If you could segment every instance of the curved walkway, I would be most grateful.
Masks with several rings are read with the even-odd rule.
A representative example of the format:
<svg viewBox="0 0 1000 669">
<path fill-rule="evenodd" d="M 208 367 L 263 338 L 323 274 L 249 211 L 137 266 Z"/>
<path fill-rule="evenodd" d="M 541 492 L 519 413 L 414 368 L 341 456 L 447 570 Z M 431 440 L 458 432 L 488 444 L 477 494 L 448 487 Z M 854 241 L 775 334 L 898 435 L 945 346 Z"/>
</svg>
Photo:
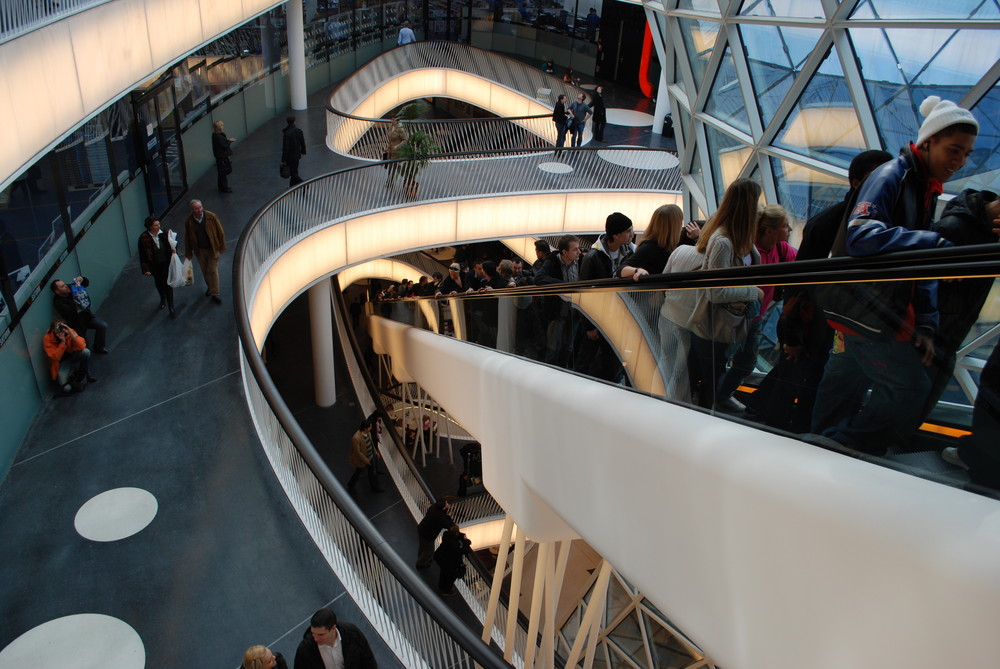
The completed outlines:
<svg viewBox="0 0 1000 669">
<path fill-rule="evenodd" d="M 53 620 L 77 614 L 99 614 L 121 620 L 138 634 L 145 664 L 133 655 L 110 661 L 127 636 L 109 637 L 70 618 L 71 631 L 46 629 L 44 640 L 62 639 L 77 652 L 75 665 L 121 669 L 137 667 L 235 667 L 245 647 L 264 642 L 290 659 L 313 610 L 327 604 L 367 632 L 382 668 L 399 666 L 337 582 L 284 497 L 263 456 L 243 400 L 232 308 L 211 304 L 199 286 L 176 290 L 178 318 L 170 321 L 161 310 L 150 279 L 141 275 L 134 258 L 115 284 L 100 313 L 110 324 L 109 355 L 95 359 L 94 372 L 101 379 L 82 394 L 46 402 L 0 489 L 0 532 L 6 547 L 0 572 L 0 669 L 45 665 L 21 660 L 8 645 L 23 634 Z M 284 183 L 271 173 L 280 147 L 281 121 L 275 120 L 236 147 L 231 196 L 216 193 L 214 172 L 201 177 L 189 192 L 221 217 L 232 249 L 246 221 L 262 203 L 282 191 Z M 122 487 L 146 490 L 157 502 L 151 522 L 135 534 L 116 541 L 100 542 L 83 538 L 73 526 L 78 511 L 93 497 Z M 346 166 L 323 147 L 322 100 L 315 100 L 304 123 L 310 152 L 301 165 L 304 175 Z M 327 428 L 338 434 L 353 431 L 357 418 L 345 400 Z M 100 514 L 120 525 L 129 520 L 129 509 L 116 506 Z M 220 267 L 224 299 L 230 300 L 230 252 Z M 187 207 L 166 217 L 165 227 L 181 230 Z M 82 663 L 91 646 L 101 661 L 93 666 Z"/>
<path fill-rule="evenodd" d="M 110 669 L 130 667 L 236 666 L 243 648 L 261 642 L 291 657 L 311 612 L 326 603 L 367 632 L 382 668 L 398 666 L 331 573 L 277 485 L 250 424 L 237 367 L 237 344 L 231 307 L 212 305 L 197 287 L 177 290 L 177 321 L 157 310 L 157 294 L 134 260 L 118 279 L 100 312 L 111 325 L 108 355 L 94 361 L 99 381 L 77 396 L 47 401 L 0 488 L 0 535 L 6 543 L 0 578 L 0 668 L 38 666 L 14 657 L 10 644 L 30 630 L 67 616 L 91 613 L 118 619 L 133 629 L 141 642 L 144 664 L 133 654 L 115 665 L 109 657 L 129 635 L 66 638 L 82 668 L 89 648 L 101 658 L 94 666 Z M 203 198 L 206 208 L 220 215 L 233 249 L 241 229 L 260 205 L 281 192 L 284 183 L 272 173 L 280 147 L 281 121 L 274 120 L 236 147 L 231 195 L 217 195 L 211 171 L 194 184 L 188 196 Z M 77 513 L 91 498 L 122 487 L 146 490 L 156 501 L 155 515 L 145 527 L 121 540 L 102 542 L 85 539 L 74 528 Z M 312 96 L 306 119 L 299 118 L 310 147 L 300 169 L 307 177 L 353 164 L 324 150 L 326 91 Z M 363 508 L 404 555 L 412 549 L 412 524 L 393 521 L 394 492 L 363 503 Z M 331 451 L 354 430 L 360 414 L 345 394 L 333 409 L 318 411 Z M 623 143 L 662 146 L 663 139 L 644 129 L 608 127 L 609 139 Z M 224 255 L 221 270 L 224 299 L 230 299 L 231 253 Z M 176 211 L 164 219 L 165 228 L 180 229 L 187 211 Z M 309 381 L 286 377 L 287 386 L 308 393 Z M 46 626 L 45 641 L 65 635 Z M 306 410 L 312 403 L 306 394 L 296 404 Z"/>
</svg>

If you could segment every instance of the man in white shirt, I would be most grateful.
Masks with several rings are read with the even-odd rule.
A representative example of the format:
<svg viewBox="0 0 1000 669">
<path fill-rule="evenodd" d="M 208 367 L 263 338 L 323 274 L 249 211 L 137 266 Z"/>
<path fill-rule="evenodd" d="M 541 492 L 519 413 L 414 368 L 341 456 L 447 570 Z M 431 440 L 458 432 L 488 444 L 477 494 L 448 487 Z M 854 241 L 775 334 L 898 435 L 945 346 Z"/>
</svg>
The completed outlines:
<svg viewBox="0 0 1000 669">
<path fill-rule="evenodd" d="M 377 669 L 377 663 L 366 639 L 361 631 L 351 623 L 338 622 L 336 614 L 328 608 L 321 608 L 312 615 L 309 628 L 305 631 L 295 655 L 294 669 Z"/>
</svg>

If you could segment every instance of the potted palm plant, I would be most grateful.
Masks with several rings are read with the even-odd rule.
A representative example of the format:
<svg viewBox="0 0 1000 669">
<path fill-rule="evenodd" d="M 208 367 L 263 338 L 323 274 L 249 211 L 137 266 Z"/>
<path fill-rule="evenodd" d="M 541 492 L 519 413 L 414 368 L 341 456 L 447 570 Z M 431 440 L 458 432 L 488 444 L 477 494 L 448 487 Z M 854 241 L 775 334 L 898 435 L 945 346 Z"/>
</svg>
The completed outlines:
<svg viewBox="0 0 1000 669">
<path fill-rule="evenodd" d="M 404 187 L 411 198 L 416 196 L 419 183 L 416 179 L 418 174 L 428 165 L 431 156 L 440 152 L 440 147 L 431 135 L 423 131 L 418 130 L 409 134 L 404 142 L 397 148 L 397 156 L 405 161 L 400 164 L 400 170 L 403 176 Z"/>
</svg>

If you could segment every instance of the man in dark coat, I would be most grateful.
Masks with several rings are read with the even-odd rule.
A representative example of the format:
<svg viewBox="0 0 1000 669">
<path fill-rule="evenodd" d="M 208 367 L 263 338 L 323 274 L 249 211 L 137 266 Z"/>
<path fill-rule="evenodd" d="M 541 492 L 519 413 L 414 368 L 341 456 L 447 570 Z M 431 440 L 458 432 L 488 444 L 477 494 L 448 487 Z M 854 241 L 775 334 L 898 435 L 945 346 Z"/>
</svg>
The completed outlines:
<svg viewBox="0 0 1000 669">
<path fill-rule="evenodd" d="M 370 647 L 362 632 L 354 625 L 344 622 L 339 623 L 336 614 L 328 608 L 320 608 L 311 618 L 310 627 L 306 630 L 296 652 L 293 669 L 324 669 L 328 666 L 342 666 L 346 669 L 377 669 L 377 663 Z M 325 663 L 324 658 L 329 659 L 329 664 Z"/>
<path fill-rule="evenodd" d="M 50 288 L 53 294 L 53 304 L 55 309 L 66 323 L 81 336 L 85 336 L 86 330 L 91 329 L 95 331 L 95 338 L 90 349 L 101 354 L 108 354 L 106 344 L 108 324 L 92 311 L 92 303 L 87 288 L 90 283 L 88 277 L 78 276 L 73 279 L 72 285 L 58 279 L 52 281 Z"/>
<path fill-rule="evenodd" d="M 296 126 L 296 119 L 293 115 L 286 118 L 287 125 L 283 131 L 283 140 L 281 161 L 288 166 L 290 174 L 289 187 L 303 182 L 298 172 L 298 167 L 301 156 L 307 153 L 303 131 Z"/>
<path fill-rule="evenodd" d="M 416 563 L 417 568 L 424 568 L 429 567 L 433 559 L 434 551 L 434 543 L 441 531 L 452 526 L 455 522 L 448 513 L 450 506 L 446 499 L 439 499 L 429 507 L 424 517 L 418 525 L 418 555 Z"/>
<path fill-rule="evenodd" d="M 796 257 L 798 260 L 821 259 L 829 257 L 834 248 L 835 242 L 841 230 L 846 231 L 847 214 L 854 208 L 858 191 L 869 174 L 877 167 L 891 160 L 893 156 L 887 152 L 879 150 L 869 150 L 856 155 L 849 166 L 848 177 L 850 188 L 845 195 L 844 200 L 817 214 L 808 220 L 803 231 L 803 238 Z M 840 233 L 841 239 L 840 247 L 834 255 L 840 256 L 847 255 L 844 246 L 844 235 Z"/>
<path fill-rule="evenodd" d="M 607 115 L 605 102 L 603 98 L 603 86 L 597 86 L 593 94 L 589 107 L 593 110 L 592 124 L 593 140 L 600 142 L 604 142 L 604 132 L 607 122 Z"/>
</svg>

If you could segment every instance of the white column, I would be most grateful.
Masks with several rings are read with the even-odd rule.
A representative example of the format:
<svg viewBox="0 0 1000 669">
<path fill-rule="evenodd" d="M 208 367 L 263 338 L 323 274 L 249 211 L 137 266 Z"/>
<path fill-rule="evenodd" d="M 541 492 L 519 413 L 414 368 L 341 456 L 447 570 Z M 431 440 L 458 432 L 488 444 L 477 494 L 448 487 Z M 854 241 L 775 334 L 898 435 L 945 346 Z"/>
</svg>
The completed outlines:
<svg viewBox="0 0 1000 669">
<path fill-rule="evenodd" d="M 288 0 L 286 8 L 289 67 L 290 101 L 292 110 L 305 110 L 307 106 L 307 94 L 305 64 L 305 51 L 303 9 L 302 0 Z"/>
<path fill-rule="evenodd" d="M 330 407 L 336 402 L 333 341 L 332 289 L 330 281 L 326 279 L 311 287 L 308 291 L 313 362 L 314 388 L 317 406 Z"/>
<path fill-rule="evenodd" d="M 653 132 L 657 134 L 662 133 L 663 125 L 666 115 L 670 113 L 669 96 L 668 97 L 666 72 L 665 68 L 661 67 L 655 106 L 654 113 Z"/>
</svg>

